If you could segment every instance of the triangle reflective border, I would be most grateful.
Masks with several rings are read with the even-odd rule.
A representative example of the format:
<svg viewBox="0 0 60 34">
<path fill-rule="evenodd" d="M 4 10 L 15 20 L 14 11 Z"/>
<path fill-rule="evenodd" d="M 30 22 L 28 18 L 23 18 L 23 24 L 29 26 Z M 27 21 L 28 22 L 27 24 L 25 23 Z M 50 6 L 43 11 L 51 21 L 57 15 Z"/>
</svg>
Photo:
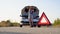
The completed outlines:
<svg viewBox="0 0 60 34">
<path fill-rule="evenodd" d="M 44 24 L 49 25 L 51 24 L 48 18 L 47 17 L 44 12 L 43 12 L 38 22 L 38 25 Z"/>
</svg>

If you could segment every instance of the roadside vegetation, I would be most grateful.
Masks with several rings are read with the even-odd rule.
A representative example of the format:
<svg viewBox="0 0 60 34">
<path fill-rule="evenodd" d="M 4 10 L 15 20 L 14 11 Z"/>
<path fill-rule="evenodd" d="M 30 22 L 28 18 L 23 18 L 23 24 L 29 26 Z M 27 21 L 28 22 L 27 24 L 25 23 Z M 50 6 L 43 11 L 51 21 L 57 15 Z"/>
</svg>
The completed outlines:
<svg viewBox="0 0 60 34">
<path fill-rule="evenodd" d="M 20 24 L 17 22 L 12 22 L 9 20 L 5 21 L 1 21 L 0 23 L 0 27 L 19 27 Z"/>
<path fill-rule="evenodd" d="M 19 27 L 21 25 L 17 22 L 12 22 L 9 20 L 5 21 L 1 21 L 0 23 L 0 27 Z M 60 27 L 60 19 L 58 17 L 55 21 L 54 19 L 54 23 L 51 25 L 54 27 Z"/>
<path fill-rule="evenodd" d="M 60 27 L 60 19 L 58 18 L 55 20 L 54 21 L 53 26 L 56 27 Z"/>
</svg>

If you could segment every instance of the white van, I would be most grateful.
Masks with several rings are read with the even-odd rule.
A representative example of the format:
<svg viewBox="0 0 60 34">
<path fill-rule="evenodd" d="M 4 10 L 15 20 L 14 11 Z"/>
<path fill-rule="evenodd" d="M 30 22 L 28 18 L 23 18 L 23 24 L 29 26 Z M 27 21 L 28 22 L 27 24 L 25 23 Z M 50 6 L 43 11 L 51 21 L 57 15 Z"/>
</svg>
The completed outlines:
<svg viewBox="0 0 60 34">
<path fill-rule="evenodd" d="M 33 26 L 36 26 L 39 19 L 39 11 L 37 7 L 34 6 L 27 6 L 22 9 L 20 17 L 22 17 L 21 23 L 23 24 L 20 24 L 20 28 L 21 27 L 24 25 L 30 25 L 29 22 L 29 18 L 28 20 L 29 14 L 29 8 L 32 7 L 33 11 L 34 9 L 33 16 L 33 20 L 32 18 L 33 24 Z"/>
</svg>

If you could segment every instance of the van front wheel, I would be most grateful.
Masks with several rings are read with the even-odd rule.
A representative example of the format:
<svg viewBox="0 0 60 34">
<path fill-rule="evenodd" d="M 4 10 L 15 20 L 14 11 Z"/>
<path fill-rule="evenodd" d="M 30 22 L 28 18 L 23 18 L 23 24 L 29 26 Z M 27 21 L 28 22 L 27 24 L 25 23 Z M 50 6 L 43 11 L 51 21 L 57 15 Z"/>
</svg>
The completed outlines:
<svg viewBox="0 0 60 34">
<path fill-rule="evenodd" d="M 22 27 L 22 25 L 19 26 Z"/>
</svg>

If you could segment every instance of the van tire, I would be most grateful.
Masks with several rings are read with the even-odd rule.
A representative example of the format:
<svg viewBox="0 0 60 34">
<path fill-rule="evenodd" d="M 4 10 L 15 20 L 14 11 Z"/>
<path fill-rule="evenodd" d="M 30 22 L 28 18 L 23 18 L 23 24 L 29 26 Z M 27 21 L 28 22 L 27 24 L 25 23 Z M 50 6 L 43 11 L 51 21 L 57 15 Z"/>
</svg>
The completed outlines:
<svg viewBox="0 0 60 34">
<path fill-rule="evenodd" d="M 39 24 L 38 27 L 41 27 Z"/>
<path fill-rule="evenodd" d="M 19 26 L 22 27 L 22 25 Z"/>
</svg>

